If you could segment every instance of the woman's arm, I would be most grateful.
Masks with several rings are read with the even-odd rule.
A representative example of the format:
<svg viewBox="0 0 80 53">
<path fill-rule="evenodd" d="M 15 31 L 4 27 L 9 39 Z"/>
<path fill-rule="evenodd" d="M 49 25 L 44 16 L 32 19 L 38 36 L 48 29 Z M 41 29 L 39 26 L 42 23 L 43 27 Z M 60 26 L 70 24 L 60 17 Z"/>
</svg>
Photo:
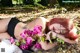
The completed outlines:
<svg viewBox="0 0 80 53">
<path fill-rule="evenodd" d="M 63 40 L 68 43 L 73 44 L 74 44 L 78 42 L 78 39 L 74 40 L 69 40 L 71 39 L 65 38 L 65 37 L 61 35 L 57 35 L 57 37 Z"/>
<path fill-rule="evenodd" d="M 6 32 L 2 33 L 0 33 L 0 40 L 5 39 L 10 39 L 10 35 Z"/>
<path fill-rule="evenodd" d="M 52 36 L 55 37 L 59 38 L 63 40 L 65 40 L 63 41 L 71 44 L 74 44 L 78 42 L 78 39 L 74 40 L 70 40 L 70 39 L 64 37 L 64 35 L 61 35 L 54 32 L 52 32 Z"/>
</svg>

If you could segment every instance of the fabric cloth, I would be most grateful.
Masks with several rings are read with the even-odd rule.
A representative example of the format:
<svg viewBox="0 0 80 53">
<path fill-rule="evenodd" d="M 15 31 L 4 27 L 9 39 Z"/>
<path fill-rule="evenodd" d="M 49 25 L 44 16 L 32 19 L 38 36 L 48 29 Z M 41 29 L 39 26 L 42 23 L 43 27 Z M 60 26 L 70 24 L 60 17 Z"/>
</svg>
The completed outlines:
<svg viewBox="0 0 80 53">
<path fill-rule="evenodd" d="M 16 27 L 17 23 L 21 22 L 15 17 L 13 18 L 11 18 L 10 22 L 9 22 L 7 30 L 8 34 L 14 38 L 15 38 L 14 33 L 15 25 Z"/>
</svg>

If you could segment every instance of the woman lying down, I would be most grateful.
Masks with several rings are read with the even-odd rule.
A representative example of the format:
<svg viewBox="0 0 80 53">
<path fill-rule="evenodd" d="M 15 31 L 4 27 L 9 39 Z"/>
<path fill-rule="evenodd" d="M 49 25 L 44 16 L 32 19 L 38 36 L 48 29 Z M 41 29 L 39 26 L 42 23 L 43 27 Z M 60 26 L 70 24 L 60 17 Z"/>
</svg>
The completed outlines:
<svg viewBox="0 0 80 53">
<path fill-rule="evenodd" d="M 0 29 L 0 40 L 6 39 L 10 40 L 10 43 L 15 45 L 18 46 L 22 51 L 23 49 L 23 53 L 26 52 L 24 53 L 28 52 L 24 50 L 31 50 L 29 51 L 34 50 L 34 51 L 38 49 L 48 50 L 52 48 L 57 45 L 59 45 L 57 44 L 62 42 L 58 41 L 59 40 L 64 41 L 64 43 L 66 42 L 70 44 L 74 44 L 78 42 L 78 37 L 77 30 L 73 23 L 73 20 L 72 20 L 68 18 L 62 18 L 56 17 L 58 18 L 53 18 L 50 20 L 48 20 L 42 17 L 41 17 L 39 18 L 38 18 L 34 20 L 31 22 L 27 23 L 27 24 L 22 22 L 15 18 L 11 18 L 0 20 L 0 26 L 1 24 Z M 2 42 L 1 40 L 1 42 L 0 45 Z M 5 47 L 4 45 L 3 47 Z"/>
</svg>

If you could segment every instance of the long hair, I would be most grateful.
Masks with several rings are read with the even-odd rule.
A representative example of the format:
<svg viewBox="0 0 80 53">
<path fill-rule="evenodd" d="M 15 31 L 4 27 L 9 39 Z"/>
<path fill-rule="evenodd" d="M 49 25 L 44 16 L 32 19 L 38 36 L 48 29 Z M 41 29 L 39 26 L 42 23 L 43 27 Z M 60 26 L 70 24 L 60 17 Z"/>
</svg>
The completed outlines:
<svg viewBox="0 0 80 53">
<path fill-rule="evenodd" d="M 46 24 L 47 28 L 46 26 L 47 30 L 46 28 L 47 31 L 45 32 L 49 32 L 51 30 L 55 32 L 57 28 L 57 26 L 60 30 L 60 33 L 57 33 L 63 35 L 68 38 L 72 38 L 69 36 L 68 36 L 70 31 L 72 30 L 74 25 L 73 22 L 74 21 L 72 21 L 68 18 L 54 18 L 52 19 Z M 56 29 L 54 29 L 54 26 L 50 27 L 51 25 L 55 25 L 56 23 L 57 25 Z M 62 26 L 66 29 L 60 29 L 62 27 Z M 60 24 L 61 27 L 59 27 Z M 62 31 L 62 32 L 61 33 L 61 31 Z"/>
</svg>

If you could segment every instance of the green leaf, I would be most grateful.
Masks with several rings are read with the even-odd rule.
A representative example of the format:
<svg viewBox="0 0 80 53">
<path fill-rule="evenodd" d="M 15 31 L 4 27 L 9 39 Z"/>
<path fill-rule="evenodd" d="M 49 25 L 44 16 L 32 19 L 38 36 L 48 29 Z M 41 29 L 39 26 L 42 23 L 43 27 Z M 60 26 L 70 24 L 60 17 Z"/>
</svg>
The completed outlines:
<svg viewBox="0 0 80 53">
<path fill-rule="evenodd" d="M 62 41 L 62 44 L 64 44 L 64 41 Z"/>
<path fill-rule="evenodd" d="M 18 42 L 16 42 L 16 45 L 19 46 L 21 44 Z"/>
<path fill-rule="evenodd" d="M 35 3 L 42 1 L 40 0 L 33 0 L 35 2 L 37 2 Z"/>
<path fill-rule="evenodd" d="M 39 42 L 42 40 L 39 38 L 38 41 Z"/>
<path fill-rule="evenodd" d="M 60 39 L 61 38 L 57 38 L 57 42 L 64 44 L 64 40 Z"/>
<path fill-rule="evenodd" d="M 60 42 L 59 38 L 57 38 L 57 41 Z"/>
<path fill-rule="evenodd" d="M 78 29 L 77 34 L 80 34 L 80 30 L 79 31 Z"/>
<path fill-rule="evenodd" d="M 22 39 L 22 43 L 26 43 L 25 39 Z"/>
<path fill-rule="evenodd" d="M 41 39 L 44 43 L 45 39 L 44 36 L 43 38 L 42 36 Z"/>
</svg>

